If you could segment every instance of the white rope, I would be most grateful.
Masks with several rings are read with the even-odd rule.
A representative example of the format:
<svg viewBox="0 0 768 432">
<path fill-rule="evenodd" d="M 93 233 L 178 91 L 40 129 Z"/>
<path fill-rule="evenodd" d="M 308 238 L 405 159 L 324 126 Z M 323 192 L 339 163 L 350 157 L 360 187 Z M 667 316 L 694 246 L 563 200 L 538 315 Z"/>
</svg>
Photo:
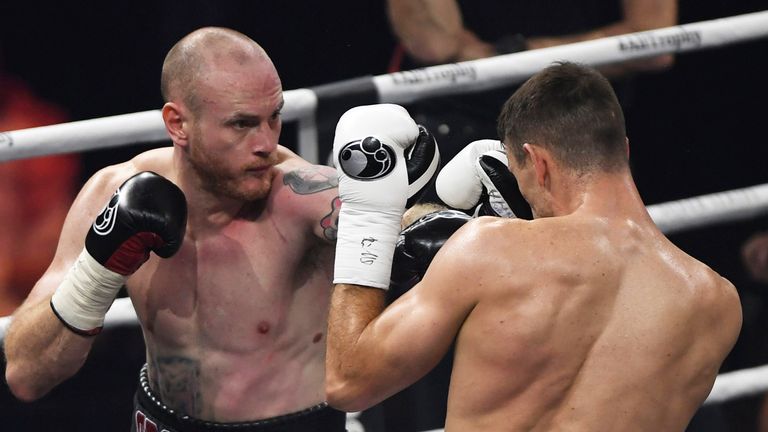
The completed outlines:
<svg viewBox="0 0 768 432">
<path fill-rule="evenodd" d="M 0 133 L 0 160 L 11 160 L 63 153 L 115 147 L 144 142 L 155 142 L 169 139 L 162 120 L 159 109 L 142 112 L 59 124 Z"/>
<path fill-rule="evenodd" d="M 694 51 L 768 37 L 768 11 L 759 12 L 594 40 L 464 62 L 370 77 L 379 95 L 379 101 L 405 104 L 428 97 L 478 91 L 521 82 L 552 62 L 560 60 L 570 60 L 592 65 L 615 63 L 662 54 Z M 168 139 L 158 110 L 0 133 L 0 161 L 32 157 L 58 153 L 82 151 L 148 142 L 162 141 Z M 312 89 L 297 89 L 284 92 L 285 104 L 283 115 L 285 121 L 300 120 L 299 153 L 311 162 L 317 162 L 317 135 L 308 129 L 314 128 L 313 118 L 318 104 L 317 96 Z"/>
<path fill-rule="evenodd" d="M 665 234 L 669 234 L 724 222 L 730 222 L 748 219 L 768 213 L 768 184 L 763 184 L 750 187 L 700 196 L 648 206 L 647 208 L 653 220 Z"/>
<path fill-rule="evenodd" d="M 425 98 L 452 94 L 473 92 L 521 82 L 555 61 L 566 60 L 579 62 L 596 66 L 613 63 L 618 63 L 662 54 L 694 51 L 762 38 L 768 36 L 768 11 L 754 13 L 598 39 L 453 64 L 437 66 L 373 77 L 382 102 L 408 103 Z"/>
<path fill-rule="evenodd" d="M 169 140 L 159 109 L 141 112 L 59 124 L 0 133 L 0 161 L 20 159 L 54 154 L 84 151 L 123 146 L 131 144 L 156 142 Z M 298 89 L 284 92 L 285 105 L 291 107 L 283 116 L 286 121 L 300 120 L 312 116 L 317 105 L 317 98 L 310 89 Z M 303 152 L 311 152 L 313 149 L 307 149 Z"/>
<path fill-rule="evenodd" d="M 768 389 L 768 365 L 728 372 L 718 375 L 708 398 L 705 400 L 704 405 L 719 403 L 738 398 L 751 396 L 765 393 Z"/>
</svg>

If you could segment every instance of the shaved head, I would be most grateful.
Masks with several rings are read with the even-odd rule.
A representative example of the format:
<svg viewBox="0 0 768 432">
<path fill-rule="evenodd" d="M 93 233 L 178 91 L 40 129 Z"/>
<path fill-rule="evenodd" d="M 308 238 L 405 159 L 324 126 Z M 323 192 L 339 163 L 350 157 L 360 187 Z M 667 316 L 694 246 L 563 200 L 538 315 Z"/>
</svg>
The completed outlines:
<svg viewBox="0 0 768 432">
<path fill-rule="evenodd" d="M 175 44 L 168 53 L 163 64 L 161 79 L 161 92 L 165 102 L 178 101 L 185 103 L 193 112 L 198 110 L 200 103 L 196 90 L 201 82 L 205 81 L 212 68 L 229 65 L 242 66 L 258 63 L 267 63 L 271 64 L 271 60 L 261 46 L 245 35 L 230 29 L 215 27 L 206 27 L 195 31 L 185 37 Z"/>
</svg>

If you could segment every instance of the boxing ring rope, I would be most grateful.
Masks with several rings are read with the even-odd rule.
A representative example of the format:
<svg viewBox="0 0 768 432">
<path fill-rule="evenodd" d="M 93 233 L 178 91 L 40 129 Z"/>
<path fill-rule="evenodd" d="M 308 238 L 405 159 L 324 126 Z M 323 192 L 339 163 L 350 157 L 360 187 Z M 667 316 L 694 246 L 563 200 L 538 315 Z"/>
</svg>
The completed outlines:
<svg viewBox="0 0 768 432">
<path fill-rule="evenodd" d="M 753 13 L 629 34 L 476 60 L 375 76 L 369 76 L 327 84 L 307 89 L 285 91 L 284 121 L 298 121 L 298 153 L 308 160 L 316 163 L 320 161 L 316 123 L 317 113 L 332 112 L 330 108 L 346 108 L 367 103 L 393 103 L 406 104 L 425 98 L 452 94 L 473 92 L 519 83 L 554 61 L 569 60 L 597 66 L 672 53 L 680 53 L 718 47 L 768 37 L 768 11 Z M 75 152 L 140 143 L 164 141 L 168 139 L 158 110 L 141 112 L 0 133 L 0 161 L 69 152 Z"/>
<path fill-rule="evenodd" d="M 751 219 L 768 213 L 768 184 L 764 184 L 723 192 L 709 194 L 647 206 L 647 210 L 656 224 L 667 235 L 723 222 L 730 222 Z"/>
<path fill-rule="evenodd" d="M 21 159 L 63 153 L 103 149 L 141 143 L 148 143 L 169 140 L 161 115 L 160 109 L 99 118 L 5 132 L 0 132 L 0 161 Z M 298 89 L 284 92 L 286 109 L 282 119 L 286 121 L 300 121 L 312 117 L 318 102 L 313 92 L 307 89 Z"/>
</svg>

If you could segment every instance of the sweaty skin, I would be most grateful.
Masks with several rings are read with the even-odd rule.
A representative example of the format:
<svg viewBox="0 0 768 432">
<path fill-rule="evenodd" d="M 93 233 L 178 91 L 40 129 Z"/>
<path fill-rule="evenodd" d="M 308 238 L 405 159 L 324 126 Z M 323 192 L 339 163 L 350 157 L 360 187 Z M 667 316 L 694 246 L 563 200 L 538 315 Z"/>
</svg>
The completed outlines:
<svg viewBox="0 0 768 432">
<path fill-rule="evenodd" d="M 411 384 L 439 361 L 455 338 L 456 345 L 445 431 L 492 430 L 523 431 L 682 431 L 711 388 L 722 361 L 733 345 L 741 326 L 739 299 L 733 286 L 709 268 L 681 251 L 664 237 L 650 219 L 627 172 L 596 178 L 571 202 L 554 209 L 545 218 L 529 221 L 484 217 L 465 224 L 439 251 L 422 281 L 385 310 L 381 290 L 338 284 L 332 297 L 328 358 L 329 402 L 350 412 L 367 407 Z M 524 192 L 534 174 L 515 172 Z"/>
<path fill-rule="evenodd" d="M 324 333 L 331 274 L 332 248 L 321 225 L 321 219 L 332 214 L 335 195 L 335 172 L 324 167 L 311 166 L 294 156 L 277 166 L 271 192 L 263 206 L 247 208 L 213 232 L 191 226 L 179 253 L 166 261 L 154 256 L 129 280 L 127 287 L 145 331 L 152 386 L 167 403 L 197 417 L 235 421 L 272 416 L 323 402 L 323 372 L 324 346 L 314 340 L 316 334 Z M 288 182 L 291 177 L 292 184 L 318 188 L 315 192 L 297 193 Z"/>
<path fill-rule="evenodd" d="M 86 183 L 69 211 L 53 263 L 15 316 L 6 339 L 7 381 L 17 398 L 35 400 L 80 369 L 94 340 L 69 332 L 50 311 L 49 300 L 83 247 L 86 232 L 114 191 L 128 178 L 141 171 L 153 171 L 180 186 L 188 202 L 188 219 L 182 248 L 172 258 L 162 259 L 153 254 L 125 283 L 144 333 L 150 386 L 169 408 L 196 418 L 218 422 L 250 421 L 299 411 L 324 401 L 324 345 L 338 207 L 337 178 L 333 168 L 310 164 L 277 143 L 281 128 L 280 111 L 284 103 L 280 80 L 269 58 L 254 42 L 215 28 L 195 32 L 184 49 L 199 56 L 179 63 L 178 81 L 168 82 L 163 118 L 175 146 L 147 151 L 129 161 L 102 169 Z M 178 96 L 180 83 L 193 84 L 194 97 Z M 202 65 L 196 69 L 188 66 L 192 60 Z"/>
<path fill-rule="evenodd" d="M 632 178 L 623 113 L 609 81 L 592 67 L 562 61 L 536 73 L 509 97 L 499 116 L 498 127 L 509 168 L 532 211 L 534 220 L 482 217 L 464 224 L 436 254 L 421 282 L 385 309 L 383 291 L 356 285 L 336 285 L 332 293 L 328 327 L 327 386 L 329 404 L 346 411 L 360 411 L 410 385 L 436 365 L 455 340 L 455 352 L 447 406 L 445 431 L 574 431 L 683 431 L 709 392 L 722 363 L 736 341 L 741 327 L 741 306 L 735 286 L 667 240 L 650 217 Z"/>
<path fill-rule="evenodd" d="M 264 202 L 244 207 L 234 216 L 191 210 L 184 242 L 179 252 L 167 260 L 153 255 L 128 281 L 126 286 L 144 332 L 152 387 L 167 405 L 195 417 L 223 422 L 251 420 L 299 410 L 323 401 L 324 345 L 315 341 L 316 335 L 325 333 L 326 309 L 331 284 L 332 244 L 321 224 L 323 218 L 332 216 L 336 179 L 334 170 L 308 164 L 286 150 L 281 150 L 286 159 L 275 167 L 272 191 Z M 172 149 L 157 149 L 139 156 L 130 162 L 101 170 L 84 188 L 70 213 L 58 255 L 46 277 L 58 280 L 67 270 L 81 249 L 86 231 L 111 194 L 127 178 L 140 171 L 150 170 L 177 182 L 176 176 L 171 167 Z M 33 302 L 46 314 L 53 284 L 38 284 L 26 307 Z M 319 189 L 308 194 L 298 194 L 285 181 L 290 178 L 293 183 Z M 91 341 L 65 332 L 62 336 Z"/>
</svg>

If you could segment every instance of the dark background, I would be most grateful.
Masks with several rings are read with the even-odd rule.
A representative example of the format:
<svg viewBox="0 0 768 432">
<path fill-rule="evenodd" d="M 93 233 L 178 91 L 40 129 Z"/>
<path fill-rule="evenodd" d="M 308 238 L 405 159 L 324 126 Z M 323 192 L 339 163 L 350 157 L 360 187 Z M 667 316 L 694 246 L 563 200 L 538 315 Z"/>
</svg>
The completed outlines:
<svg viewBox="0 0 768 432">
<path fill-rule="evenodd" d="M 385 73 L 394 44 L 384 10 L 383 0 L 316 2 L 282 0 L 240 1 L 148 1 L 23 2 L 4 0 L 0 4 L 0 63 L 5 71 L 28 82 L 40 96 L 63 107 L 72 121 L 160 108 L 159 73 L 164 54 L 179 38 L 202 25 L 222 25 L 240 30 L 261 43 L 270 54 L 282 78 L 285 90 L 312 86 L 354 77 Z M 633 171 L 647 205 L 768 182 L 768 138 L 765 133 L 768 93 L 768 39 L 728 47 L 679 55 L 672 70 L 635 77 L 631 109 L 627 106 L 627 129 L 631 142 Z M 108 332 L 100 337 L 83 372 L 37 403 L 23 404 L 10 397 L 4 384 L 0 384 L 0 431 L 88 430 L 102 424 L 101 430 L 119 430 L 103 423 L 103 418 L 128 419 L 135 378 L 144 355 L 140 333 L 135 327 Z M 738 286 L 744 307 L 744 326 L 740 340 L 723 366 L 723 372 L 768 363 L 768 342 L 765 338 L 767 287 L 749 281 L 739 261 L 739 246 L 754 232 L 768 229 L 768 216 L 753 220 L 719 225 L 671 236 L 672 240 L 690 254 L 706 262 Z M 680 23 L 687 23 L 768 9 L 767 0 L 684 0 L 680 2 Z M 721 405 L 724 430 L 753 431 L 759 398 L 746 398 Z M 83 152 L 83 179 L 105 164 L 124 160 L 148 146 L 133 146 L 116 150 Z M 286 125 L 282 143 L 295 145 L 291 125 Z"/>
</svg>

